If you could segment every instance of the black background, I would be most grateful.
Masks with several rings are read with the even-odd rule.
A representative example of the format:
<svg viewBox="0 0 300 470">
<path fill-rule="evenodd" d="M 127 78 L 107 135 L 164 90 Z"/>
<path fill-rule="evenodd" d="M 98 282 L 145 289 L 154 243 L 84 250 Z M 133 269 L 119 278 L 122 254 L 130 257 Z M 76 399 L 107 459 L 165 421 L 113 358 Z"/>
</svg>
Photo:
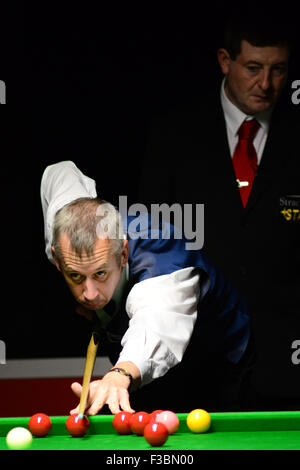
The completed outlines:
<svg viewBox="0 0 300 470">
<path fill-rule="evenodd" d="M 11 16 L 12 20 L 2 33 L 0 78 L 7 83 L 7 105 L 1 108 L 1 188 L 2 192 L 1 223 L 1 256 L 2 262 L 0 339 L 6 342 L 7 358 L 58 357 L 84 356 L 90 334 L 90 326 L 86 320 L 76 315 L 72 298 L 60 274 L 48 261 L 44 252 L 43 223 L 39 191 L 41 174 L 47 165 L 62 160 L 73 160 L 82 172 L 97 180 L 98 195 L 118 205 L 118 195 L 127 195 L 129 204 L 138 200 L 139 178 L 139 167 L 145 148 L 148 123 L 152 115 L 167 107 L 186 102 L 220 85 L 221 76 L 216 57 L 216 49 L 222 45 L 222 24 L 231 3 L 213 1 L 205 5 L 175 7 L 167 4 L 156 6 L 149 2 L 134 6 L 121 3 L 96 9 L 93 3 L 63 6 L 52 2 L 44 6 L 18 6 Z M 300 61 L 296 55 L 300 40 L 296 37 L 294 54 L 285 93 L 286 105 L 299 115 L 300 108 L 291 103 L 291 83 L 300 78 Z M 296 6 L 285 4 L 285 15 L 291 22 L 291 28 L 296 28 L 299 15 Z"/>
</svg>

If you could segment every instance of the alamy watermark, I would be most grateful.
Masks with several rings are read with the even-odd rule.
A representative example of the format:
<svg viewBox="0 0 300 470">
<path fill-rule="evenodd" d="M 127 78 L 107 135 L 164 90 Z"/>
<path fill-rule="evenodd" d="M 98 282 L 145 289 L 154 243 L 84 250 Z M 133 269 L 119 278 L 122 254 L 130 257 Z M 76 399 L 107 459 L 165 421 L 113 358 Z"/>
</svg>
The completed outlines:
<svg viewBox="0 0 300 470">
<path fill-rule="evenodd" d="M 300 364 L 300 340 L 294 340 L 291 346 L 292 349 L 294 349 L 294 352 L 292 353 L 291 360 L 294 365 L 296 365 Z"/>
<path fill-rule="evenodd" d="M 0 340 L 0 365 L 2 364 L 6 364 L 6 346 L 4 341 Z"/>
<path fill-rule="evenodd" d="M 296 105 L 300 104 L 300 80 L 294 80 L 291 85 L 292 89 L 296 89 L 295 90 L 292 94 L 291 99 L 293 104 Z"/>
<path fill-rule="evenodd" d="M 6 104 L 6 86 L 4 81 L 2 80 L 0 80 L 0 104 Z"/>
<path fill-rule="evenodd" d="M 175 203 L 170 206 L 166 203 L 160 204 L 151 204 L 150 214 L 143 203 L 136 203 L 128 206 L 127 200 L 127 196 L 119 196 L 119 211 L 123 224 L 123 228 L 127 227 L 127 232 L 131 239 L 184 239 L 186 250 L 200 250 L 204 244 L 204 204 L 183 204 Z M 97 216 L 101 219 L 97 225 L 97 234 L 99 237 L 101 232 L 106 231 L 109 238 L 122 238 L 121 227 L 117 233 L 112 233 L 112 229 L 119 227 L 115 220 L 111 219 L 111 212 L 109 209 L 110 203 L 104 203 L 98 207 Z M 131 220 L 128 219 L 133 216 Z"/>
</svg>

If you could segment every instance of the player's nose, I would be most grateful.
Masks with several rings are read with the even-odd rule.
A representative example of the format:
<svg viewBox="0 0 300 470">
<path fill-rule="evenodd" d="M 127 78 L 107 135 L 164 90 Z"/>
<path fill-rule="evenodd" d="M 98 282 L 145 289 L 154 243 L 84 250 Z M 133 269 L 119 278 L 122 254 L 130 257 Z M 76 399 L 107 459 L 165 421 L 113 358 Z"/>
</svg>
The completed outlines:
<svg viewBox="0 0 300 470">
<path fill-rule="evenodd" d="M 91 280 L 87 279 L 84 285 L 84 287 L 83 294 L 86 301 L 91 302 L 95 301 L 98 298 L 99 294 L 96 284 L 96 283 Z"/>
</svg>

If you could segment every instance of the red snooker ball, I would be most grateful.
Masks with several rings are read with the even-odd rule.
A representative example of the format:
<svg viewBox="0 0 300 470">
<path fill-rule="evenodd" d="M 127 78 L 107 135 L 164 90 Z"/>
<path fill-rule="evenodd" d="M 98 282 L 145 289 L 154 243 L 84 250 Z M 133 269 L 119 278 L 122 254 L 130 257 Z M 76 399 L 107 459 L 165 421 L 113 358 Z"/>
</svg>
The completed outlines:
<svg viewBox="0 0 300 470">
<path fill-rule="evenodd" d="M 30 419 L 28 423 L 28 427 L 31 433 L 36 437 L 42 437 L 46 436 L 49 432 L 52 426 L 52 423 L 48 415 L 47 415 L 43 413 L 35 413 Z"/>
<path fill-rule="evenodd" d="M 150 421 L 148 422 L 152 423 L 156 422 L 156 420 L 159 414 L 163 412 L 163 410 L 156 410 L 150 413 Z"/>
<path fill-rule="evenodd" d="M 132 413 L 127 412 L 125 411 L 121 411 L 115 415 L 112 421 L 112 424 L 117 433 L 121 435 L 127 435 L 132 433 L 130 424 Z"/>
<path fill-rule="evenodd" d="M 138 435 L 143 435 L 145 426 L 149 423 L 150 419 L 150 414 L 146 412 L 141 411 L 136 413 L 131 416 L 130 424 L 132 432 Z"/>
<path fill-rule="evenodd" d="M 155 423 L 150 423 L 145 427 L 144 432 L 144 436 L 147 442 L 152 446 L 157 447 L 161 446 L 167 441 L 169 434 L 167 429 L 165 425 L 161 423 L 159 423 L 153 422 Z"/>
<path fill-rule="evenodd" d="M 80 437 L 84 436 L 87 432 L 90 424 L 88 419 L 85 415 L 84 417 L 80 419 L 77 413 L 69 416 L 65 424 L 67 431 L 74 437 Z"/>
</svg>

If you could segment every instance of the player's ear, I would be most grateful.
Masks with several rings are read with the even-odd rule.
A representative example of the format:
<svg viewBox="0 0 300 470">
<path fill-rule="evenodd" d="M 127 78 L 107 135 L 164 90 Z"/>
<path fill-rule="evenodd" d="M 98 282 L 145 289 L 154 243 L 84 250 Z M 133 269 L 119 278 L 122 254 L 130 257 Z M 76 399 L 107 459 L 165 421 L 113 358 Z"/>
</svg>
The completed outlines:
<svg viewBox="0 0 300 470">
<path fill-rule="evenodd" d="M 217 56 L 218 60 L 221 70 L 224 75 L 227 75 L 228 71 L 229 71 L 230 55 L 226 49 L 222 48 L 220 48 L 217 52 Z"/>
<path fill-rule="evenodd" d="M 56 254 L 54 246 L 52 246 L 51 249 L 53 258 L 56 266 L 59 271 L 61 271 L 60 265 Z"/>
<path fill-rule="evenodd" d="M 121 252 L 121 267 L 125 267 L 128 261 L 129 255 L 129 253 L 128 240 L 124 240 Z"/>
</svg>

